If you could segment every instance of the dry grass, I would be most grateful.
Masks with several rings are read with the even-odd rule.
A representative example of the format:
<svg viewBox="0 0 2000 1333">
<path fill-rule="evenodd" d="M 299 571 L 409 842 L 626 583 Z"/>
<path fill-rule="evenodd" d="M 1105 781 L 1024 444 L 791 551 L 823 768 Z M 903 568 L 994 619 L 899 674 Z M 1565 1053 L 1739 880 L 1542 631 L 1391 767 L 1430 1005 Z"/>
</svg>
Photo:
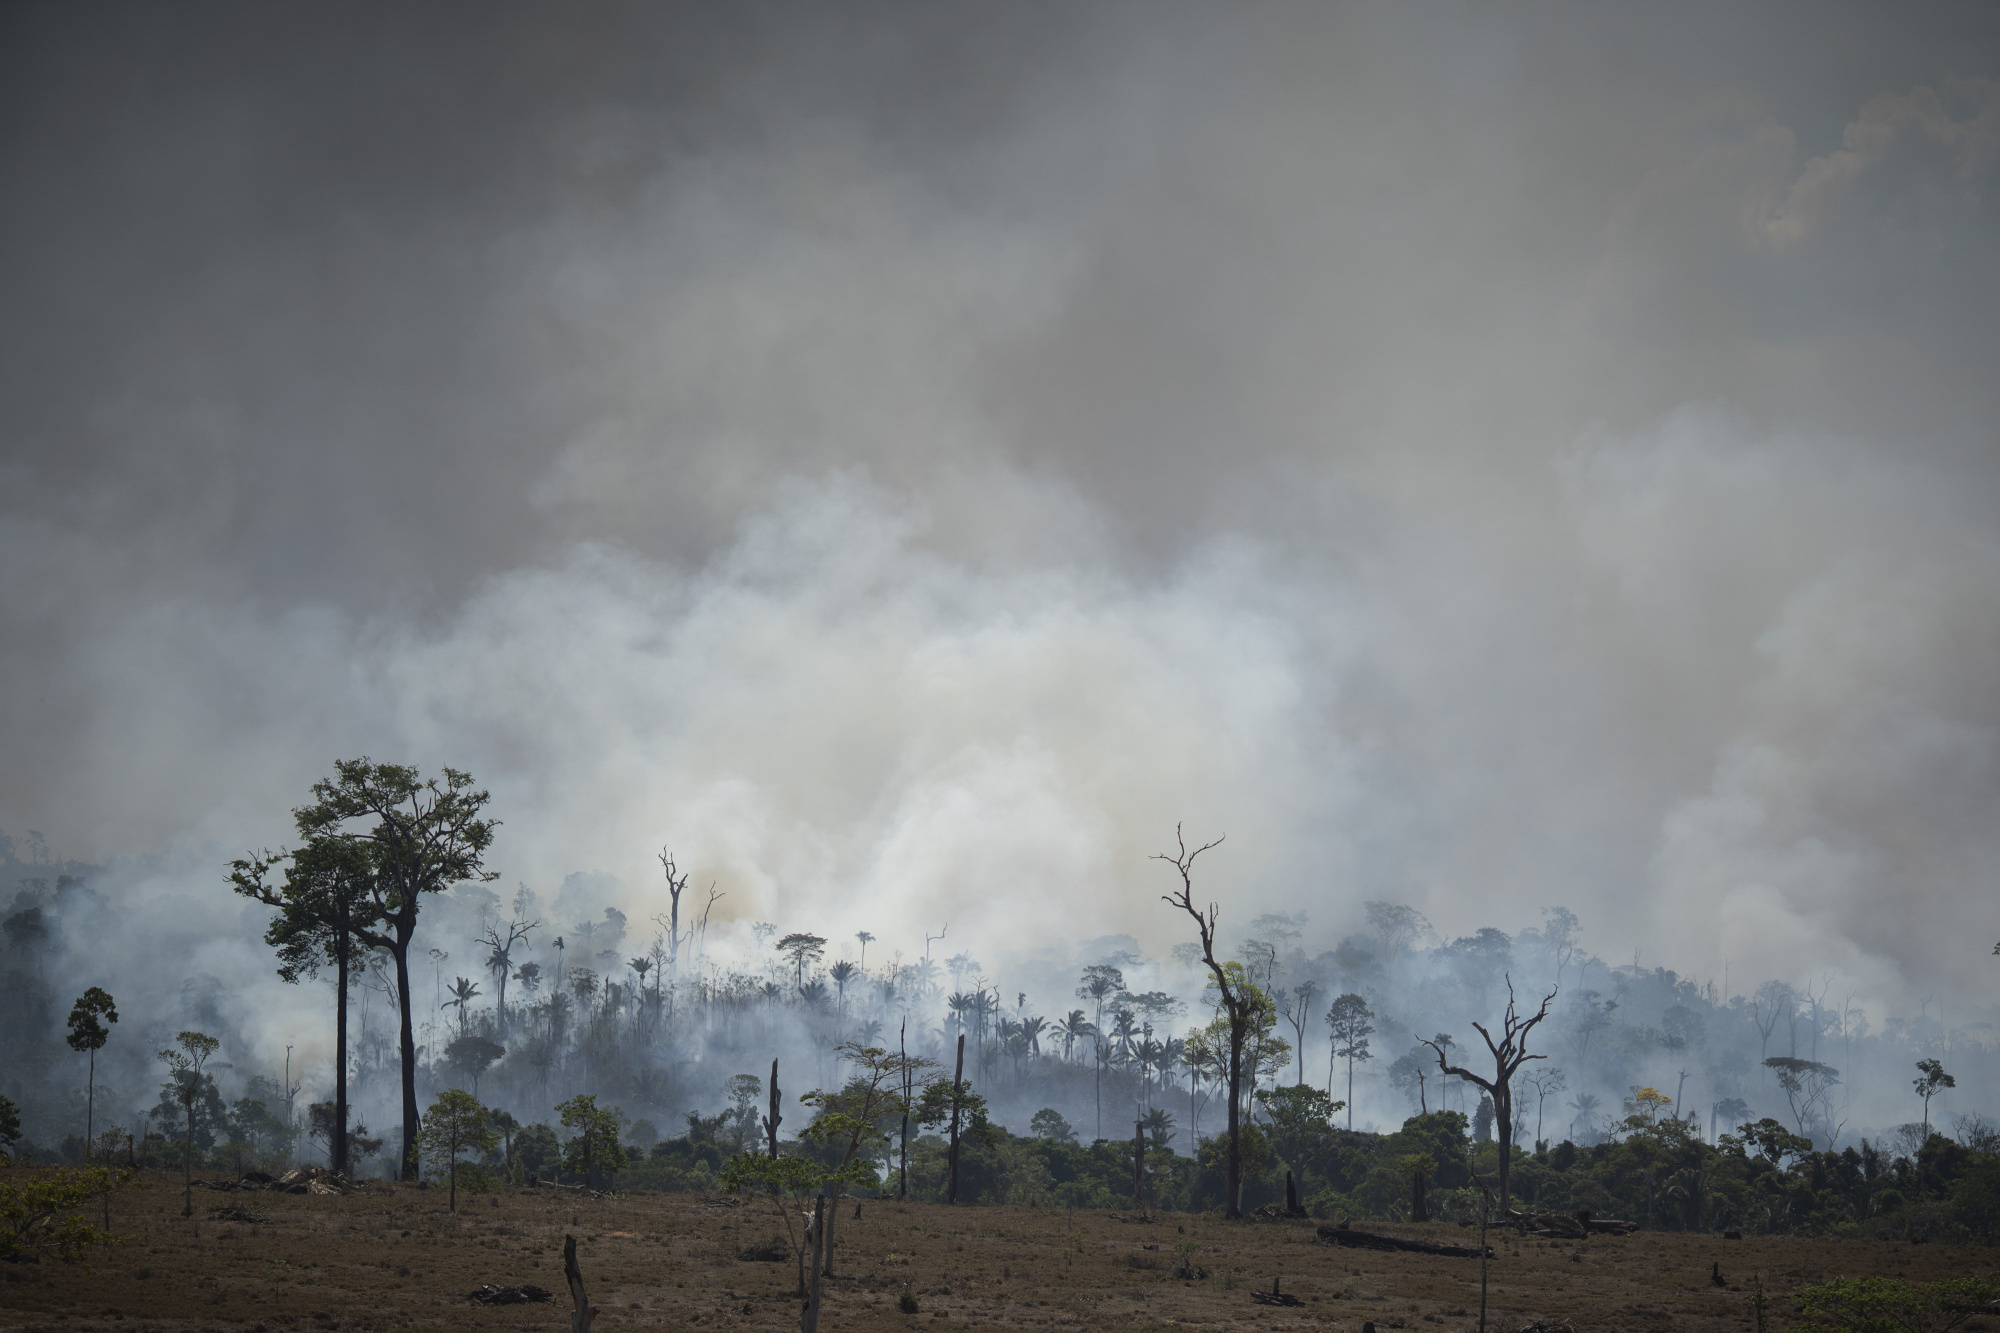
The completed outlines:
<svg viewBox="0 0 2000 1333">
<path fill-rule="evenodd" d="M 0 1328 L 153 1330 L 211 1328 L 267 1333 L 345 1330 L 566 1328 L 560 1253 L 565 1232 L 575 1234 L 601 1329 L 796 1329 L 793 1264 L 738 1261 L 737 1252 L 778 1232 L 770 1205 L 653 1194 L 588 1201 L 542 1189 L 464 1196 L 453 1216 L 441 1190 L 377 1184 L 346 1198 L 196 1191 L 197 1219 L 181 1219 L 179 1187 L 164 1173 L 151 1173 L 116 1196 L 112 1222 L 128 1243 L 100 1254 L 91 1267 L 0 1264 Z M 1316 1242 L 1311 1224 L 1168 1214 L 1137 1222 L 1100 1212 L 866 1202 L 856 1222 L 849 1202 L 835 1231 L 840 1251 L 822 1328 L 1265 1328 L 1461 1330 L 1477 1326 L 1478 1261 L 1336 1249 Z M 1553 1245 L 1494 1232 L 1488 1328 L 1512 1331 L 1538 1317 L 1570 1318 L 1578 1330 L 1747 1330 L 1751 1275 L 1762 1273 L 1777 1329 L 1786 1323 L 1785 1291 L 1838 1274 L 1981 1275 L 2000 1267 L 1992 1251 L 1878 1242 L 1642 1235 Z M 556 1304 L 486 1308 L 465 1299 L 477 1285 L 532 1283 L 556 1291 Z M 1287 1309 L 1254 1304 L 1251 1293 L 1277 1276 L 1303 1303 Z M 1169 1275 L 1184 1241 L 1210 1276 L 1190 1283 Z M 1467 1232 L 1437 1224 L 1394 1231 L 1462 1242 Z M 255 1223 L 217 1221 L 210 1212 L 236 1206 L 269 1220 Z M 895 1301 L 906 1282 L 921 1302 L 917 1315 L 900 1314 Z M 1719 1261 L 1729 1287 L 1713 1286 L 1710 1265 Z"/>
</svg>

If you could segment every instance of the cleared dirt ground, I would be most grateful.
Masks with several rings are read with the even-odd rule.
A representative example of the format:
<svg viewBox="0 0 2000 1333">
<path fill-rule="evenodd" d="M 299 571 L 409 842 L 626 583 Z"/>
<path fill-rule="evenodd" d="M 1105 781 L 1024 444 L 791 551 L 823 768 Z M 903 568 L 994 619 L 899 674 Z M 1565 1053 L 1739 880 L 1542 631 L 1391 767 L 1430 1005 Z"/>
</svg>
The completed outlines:
<svg viewBox="0 0 2000 1333">
<path fill-rule="evenodd" d="M 85 1266 L 0 1264 L 0 1328 L 158 1330 L 566 1329 L 569 1307 L 560 1269 L 564 1234 L 575 1234 L 600 1329 L 796 1329 L 793 1264 L 739 1260 L 739 1251 L 770 1241 L 780 1229 L 770 1204 L 651 1193 L 595 1201 L 544 1189 L 461 1196 L 454 1216 L 442 1190 L 375 1184 L 346 1197 L 195 1191 L 196 1219 L 182 1220 L 179 1183 L 153 1172 L 115 1196 L 112 1225 L 128 1240 Z M 1460 1330 L 1477 1326 L 1478 1261 L 1358 1251 L 1318 1243 L 1310 1222 L 1224 1221 L 1209 1215 L 1156 1214 L 1149 1222 L 1101 1212 L 865 1202 L 858 1222 L 848 1201 L 836 1229 L 837 1259 L 823 1330 L 974 1328 L 1264 1328 Z M 1839 1274 L 1989 1274 L 2000 1268 L 1996 1251 L 1864 1241 L 1689 1237 L 1658 1233 L 1553 1244 L 1493 1232 L 1488 1328 L 1512 1331 L 1537 1318 L 1569 1318 L 1579 1330 L 1748 1330 L 1752 1274 L 1762 1274 L 1776 1329 L 1785 1326 L 1792 1286 Z M 494 1308 L 470 1304 L 466 1294 L 482 1284 L 536 1284 L 556 1292 L 556 1303 Z M 1435 1224 L 1373 1229 L 1464 1243 L 1473 1232 Z M 1184 1241 L 1210 1276 L 1189 1282 L 1170 1275 Z M 1276 1276 L 1301 1305 L 1275 1308 L 1252 1301 Z M 908 1283 L 921 1305 L 916 1315 L 898 1312 L 897 1295 Z M 241 1208 L 265 1221 L 219 1221 L 222 1208 Z M 1710 1281 L 1718 1262 L 1728 1286 Z"/>
</svg>

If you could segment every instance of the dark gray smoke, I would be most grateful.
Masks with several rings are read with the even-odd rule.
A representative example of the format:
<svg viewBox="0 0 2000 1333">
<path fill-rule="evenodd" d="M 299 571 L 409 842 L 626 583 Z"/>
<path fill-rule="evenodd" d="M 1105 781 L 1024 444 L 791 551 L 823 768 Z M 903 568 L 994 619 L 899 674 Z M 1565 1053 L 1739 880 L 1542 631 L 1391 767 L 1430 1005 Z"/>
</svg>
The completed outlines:
<svg viewBox="0 0 2000 1333">
<path fill-rule="evenodd" d="M 1417 905 L 1448 939 L 1573 906 L 1598 952 L 1732 988 L 1824 978 L 1881 1022 L 1988 993 L 2000 756 L 2000 519 L 1992 183 L 2000 144 L 2000 48 L 1990 7 L 1208 9 L 1147 6 L 388 7 L 323 15 L 257 8 L 11 6 L 0 20 L 0 625 L 0 825 L 106 871 L 103 916 L 69 966 L 177 997 L 190 970 L 218 978 L 268 1064 L 324 1002 L 275 988 L 256 916 L 223 894 L 226 859 L 287 835 L 287 811 L 338 756 L 464 766 L 495 791 L 496 867 L 544 893 L 589 870 L 634 923 L 662 908 L 652 856 L 663 841 L 730 894 L 717 919 L 878 937 L 909 955 L 944 920 L 991 964 L 1119 932 L 1158 957 L 1180 937 L 1152 862 L 1178 821 L 1230 837 L 1209 886 L 1234 920 L 1305 909 L 1330 947 L 1375 899 Z"/>
</svg>

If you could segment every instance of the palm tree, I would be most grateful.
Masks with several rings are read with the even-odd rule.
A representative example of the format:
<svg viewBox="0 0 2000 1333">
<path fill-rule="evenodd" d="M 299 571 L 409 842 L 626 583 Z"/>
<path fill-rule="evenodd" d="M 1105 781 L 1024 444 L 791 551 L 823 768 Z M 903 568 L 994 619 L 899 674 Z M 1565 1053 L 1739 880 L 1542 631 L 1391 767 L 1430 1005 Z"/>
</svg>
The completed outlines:
<svg viewBox="0 0 2000 1333">
<path fill-rule="evenodd" d="M 1027 1037 L 1032 1051 L 1037 1055 L 1041 1054 L 1039 1044 L 1039 1036 L 1048 1029 L 1048 1021 L 1039 1016 L 1028 1016 L 1020 1020 L 1020 1028 Z"/>
<path fill-rule="evenodd" d="M 469 1017 L 469 1001 L 481 993 L 475 983 L 465 977 L 457 977 L 449 992 L 454 998 L 440 1005 L 440 1009 L 456 1007 L 460 1011 L 457 1015 L 461 1038 L 465 1036 Z"/>
<path fill-rule="evenodd" d="M 1021 1064 L 1030 1051 L 1030 1042 L 1025 1032 L 1018 1023 L 1009 1021 L 1002 1024 L 1001 1048 L 1014 1064 L 1017 1086 L 1022 1080 Z"/>
<path fill-rule="evenodd" d="M 1136 1046 L 1137 1061 L 1142 1073 L 1142 1092 L 1150 1105 L 1150 1079 L 1152 1071 L 1165 1069 L 1165 1056 L 1163 1043 L 1147 1035 Z"/>
<path fill-rule="evenodd" d="M 1600 1099 L 1594 1094 L 1582 1092 L 1568 1105 L 1577 1114 L 1571 1123 L 1572 1132 L 1578 1123 L 1582 1123 L 1587 1133 L 1595 1127 L 1596 1115 L 1601 1103 Z"/>
<path fill-rule="evenodd" d="M 952 1016 L 953 1025 L 960 1031 L 964 1031 L 968 1019 L 974 1012 L 977 1002 L 973 995 L 963 992 L 954 992 L 947 997 L 947 1006 Z"/>
<path fill-rule="evenodd" d="M 1129 1010 L 1122 1007 L 1114 1011 L 1111 1033 L 1115 1052 L 1120 1058 L 1128 1058 L 1133 1054 L 1135 1036 L 1139 1033 L 1139 1028 L 1133 1013 Z"/>
<path fill-rule="evenodd" d="M 1075 1043 L 1093 1035 L 1095 1030 L 1088 1017 L 1082 1009 L 1074 1009 L 1057 1023 L 1055 1030 L 1062 1038 L 1065 1061 L 1071 1060 Z"/>
<path fill-rule="evenodd" d="M 1162 1040 L 1161 1057 L 1157 1067 L 1164 1088 L 1170 1071 L 1183 1061 L 1186 1044 L 1184 1040 L 1170 1035 Z"/>
<path fill-rule="evenodd" d="M 834 982 L 837 989 L 839 1006 L 844 1013 L 844 995 L 845 987 L 849 980 L 859 973 L 860 969 L 855 963 L 843 959 L 838 961 L 829 969 L 828 974 Z"/>
<path fill-rule="evenodd" d="M 906 965 L 903 971 L 912 991 L 920 998 L 932 995 L 936 986 L 939 973 L 938 965 L 931 960 L 925 959 Z"/>
<path fill-rule="evenodd" d="M 637 977 L 637 998 L 643 1003 L 648 997 L 645 984 L 646 977 L 653 967 L 653 958 L 641 956 L 629 959 L 628 964 Z M 635 1005 L 635 1021 L 639 1013 L 639 1008 Z"/>
<path fill-rule="evenodd" d="M 863 930 L 857 932 L 855 936 L 861 947 L 860 966 L 865 969 L 865 952 L 867 945 L 877 938 L 870 933 Z"/>
</svg>

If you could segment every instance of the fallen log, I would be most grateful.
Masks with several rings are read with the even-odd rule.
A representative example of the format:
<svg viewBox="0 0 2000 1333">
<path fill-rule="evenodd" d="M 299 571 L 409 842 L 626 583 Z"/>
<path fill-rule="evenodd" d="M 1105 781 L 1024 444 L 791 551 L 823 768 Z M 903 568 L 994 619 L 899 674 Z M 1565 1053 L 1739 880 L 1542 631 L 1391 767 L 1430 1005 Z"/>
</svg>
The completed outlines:
<svg viewBox="0 0 2000 1333">
<path fill-rule="evenodd" d="M 1477 1258 L 1482 1256 L 1482 1248 L 1427 1242 L 1361 1231 L 1344 1224 L 1317 1227 L 1317 1236 L 1323 1241 L 1342 1246 L 1388 1251 L 1413 1252 L 1445 1257 Z M 1483 1252 L 1490 1256 L 1492 1252 L 1490 1247 L 1483 1247 Z"/>
</svg>

